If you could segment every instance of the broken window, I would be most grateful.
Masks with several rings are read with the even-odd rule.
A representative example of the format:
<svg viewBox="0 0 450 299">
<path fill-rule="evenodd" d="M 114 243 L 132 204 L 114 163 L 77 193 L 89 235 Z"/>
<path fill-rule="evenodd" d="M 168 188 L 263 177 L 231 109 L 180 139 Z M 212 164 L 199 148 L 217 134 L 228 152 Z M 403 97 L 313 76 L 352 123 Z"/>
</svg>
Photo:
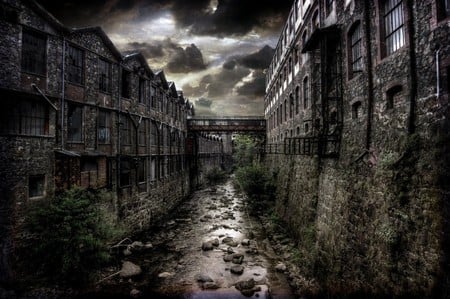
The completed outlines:
<svg viewBox="0 0 450 299">
<path fill-rule="evenodd" d="M 404 13 L 402 0 L 385 0 L 383 8 L 384 35 L 385 45 L 385 50 L 386 56 L 390 55 L 395 52 L 402 47 L 405 43 Z"/>
<path fill-rule="evenodd" d="M 82 132 L 83 132 L 82 123 L 83 113 L 83 109 L 81 106 L 73 105 L 69 104 L 68 111 L 68 140 L 70 141 L 77 142 L 81 142 L 83 137 Z"/>
<path fill-rule="evenodd" d="M 29 176 L 28 187 L 28 192 L 29 198 L 32 198 L 41 197 L 45 195 L 45 175 L 31 175 L 33 176 Z"/>
<path fill-rule="evenodd" d="M 130 98 L 131 92 L 131 73 L 128 71 L 124 69 L 122 69 L 121 94 L 122 97 L 126 98 Z"/>
<path fill-rule="evenodd" d="M 110 114 L 109 112 L 100 110 L 98 116 L 98 142 L 102 144 L 109 144 L 111 139 L 111 125 Z"/>
<path fill-rule="evenodd" d="M 105 60 L 101 59 L 99 59 L 99 89 L 101 92 L 110 93 L 111 91 L 111 63 Z"/>
<path fill-rule="evenodd" d="M 82 85 L 84 78 L 84 54 L 83 50 L 73 46 L 69 45 L 68 49 L 67 58 L 67 78 L 68 82 Z"/>
<path fill-rule="evenodd" d="M 22 71 L 29 72 L 35 74 L 41 75 L 45 75 L 46 71 L 46 35 L 37 32 L 25 29 L 23 29 L 22 34 L 22 58 L 21 65 Z"/>
</svg>

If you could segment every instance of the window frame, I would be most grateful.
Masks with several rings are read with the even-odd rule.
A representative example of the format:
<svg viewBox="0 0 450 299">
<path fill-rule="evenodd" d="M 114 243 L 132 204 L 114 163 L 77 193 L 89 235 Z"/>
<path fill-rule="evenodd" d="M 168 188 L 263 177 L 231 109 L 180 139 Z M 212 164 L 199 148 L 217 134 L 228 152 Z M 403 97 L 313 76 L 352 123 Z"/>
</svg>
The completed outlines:
<svg viewBox="0 0 450 299">
<path fill-rule="evenodd" d="M 406 10 L 404 0 L 384 0 L 380 1 L 380 5 L 379 9 L 380 15 L 380 20 L 381 42 L 382 46 L 381 53 L 382 58 L 388 57 L 395 53 L 399 50 L 403 48 L 407 43 L 407 28 L 406 24 L 407 18 Z M 392 28 L 388 28 L 389 24 L 390 23 L 386 21 L 389 17 L 392 22 L 392 15 L 397 11 L 400 13 L 394 15 L 394 17 L 401 14 L 401 19 L 394 19 L 397 21 L 401 21 L 401 24 L 399 25 L 391 23 Z M 398 36 L 397 33 L 400 33 L 399 45 L 390 44 L 389 40 Z M 389 3 L 392 7 L 388 7 Z"/>
<path fill-rule="evenodd" d="M 108 94 L 112 93 L 111 92 L 111 88 L 112 68 L 112 64 L 111 62 L 99 57 L 98 60 L 98 68 L 99 82 L 98 87 L 100 92 Z M 107 69 L 105 73 L 105 65 Z"/>
<path fill-rule="evenodd" d="M 46 175 L 44 174 L 37 174 L 35 175 L 29 175 L 28 178 L 28 199 L 38 199 L 42 198 L 46 196 L 46 190 L 47 184 Z M 38 178 L 43 180 L 42 185 L 42 193 L 36 195 L 32 195 L 31 192 L 31 181 L 32 177 L 33 179 Z"/>
<path fill-rule="evenodd" d="M 84 132 L 83 128 L 84 120 L 84 110 L 82 105 L 72 104 L 74 103 L 69 103 L 67 111 L 67 141 L 73 143 L 82 143 L 84 138 Z M 79 132 L 80 130 L 80 135 L 79 139 L 74 139 L 74 136 L 77 136 L 70 132 L 75 128 L 72 125 L 73 120 L 71 120 L 72 117 L 70 111 L 73 109 L 80 109 L 80 125 Z"/>
<path fill-rule="evenodd" d="M 351 79 L 356 75 L 363 72 L 363 47 L 362 43 L 363 41 L 362 28 L 362 24 L 360 20 L 355 21 L 348 32 L 347 38 L 348 44 L 348 78 Z"/>
<path fill-rule="evenodd" d="M 47 51 L 48 37 L 45 33 L 25 27 L 22 27 L 21 46 L 21 72 L 27 73 L 40 76 L 47 76 Z M 43 45 L 36 45 L 32 50 L 30 44 L 28 44 L 29 48 L 26 50 L 25 43 L 26 45 L 24 35 L 28 35 L 33 38 L 37 40 L 43 41 Z M 31 70 L 25 64 L 30 61 L 24 59 L 28 57 L 35 65 L 36 70 Z M 30 54 L 34 50 L 35 50 L 39 53 Z M 42 62 L 35 58 L 42 57 Z"/>
<path fill-rule="evenodd" d="M 66 78 L 67 82 L 81 86 L 84 85 L 85 79 L 85 51 L 81 48 L 70 43 L 67 48 L 66 59 L 66 66 L 67 68 L 66 73 L 67 77 Z M 79 80 L 74 78 L 78 78 L 79 75 Z M 76 52 L 76 58 L 74 55 Z M 82 60 L 80 61 L 77 60 Z"/>
<path fill-rule="evenodd" d="M 111 114 L 109 111 L 105 110 L 99 110 L 98 114 L 97 129 L 97 140 L 99 144 L 111 144 L 111 133 L 112 129 L 111 124 Z M 102 128 L 106 133 L 105 138 L 100 138 L 101 134 L 100 132 Z M 104 124 L 100 123 L 103 118 L 101 115 L 104 115 L 104 120 L 105 120 Z"/>
</svg>

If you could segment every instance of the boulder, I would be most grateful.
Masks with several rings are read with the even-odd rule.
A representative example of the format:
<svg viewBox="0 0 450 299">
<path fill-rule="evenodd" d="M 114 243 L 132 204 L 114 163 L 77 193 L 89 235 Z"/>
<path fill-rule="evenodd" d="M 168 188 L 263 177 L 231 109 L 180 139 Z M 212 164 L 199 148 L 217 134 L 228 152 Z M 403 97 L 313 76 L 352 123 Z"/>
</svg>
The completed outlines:
<svg viewBox="0 0 450 299">
<path fill-rule="evenodd" d="M 123 261 L 122 267 L 119 274 L 121 278 L 129 278 L 140 275 L 142 272 L 142 271 L 141 267 L 131 262 L 127 261 L 125 261 L 124 263 Z"/>
<path fill-rule="evenodd" d="M 208 242 L 204 242 L 202 245 L 202 250 L 205 251 L 213 250 L 214 246 L 213 245 L 209 240 Z"/>
<path fill-rule="evenodd" d="M 244 270 L 244 267 L 240 265 L 236 265 L 232 267 L 231 266 L 230 272 L 234 274 L 239 275 L 243 274 Z"/>
<path fill-rule="evenodd" d="M 285 264 L 283 263 L 278 263 L 275 268 L 276 271 L 281 272 L 285 272 L 287 268 Z"/>
</svg>

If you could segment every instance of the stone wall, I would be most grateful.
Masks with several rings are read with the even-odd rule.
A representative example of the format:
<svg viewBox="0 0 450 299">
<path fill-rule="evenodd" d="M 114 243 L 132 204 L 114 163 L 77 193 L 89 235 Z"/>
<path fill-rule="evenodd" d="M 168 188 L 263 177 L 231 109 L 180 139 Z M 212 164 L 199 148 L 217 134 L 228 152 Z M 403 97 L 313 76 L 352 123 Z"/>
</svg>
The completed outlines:
<svg viewBox="0 0 450 299">
<path fill-rule="evenodd" d="M 342 130 L 339 155 L 333 158 L 320 155 L 303 155 L 267 154 L 266 162 L 272 170 L 278 172 L 278 188 L 275 209 L 298 241 L 299 268 L 305 279 L 302 288 L 302 292 L 333 296 L 405 296 L 409 298 L 446 298 L 449 293 L 449 176 L 450 142 L 447 76 L 450 55 L 448 18 L 437 20 L 436 1 L 403 1 L 406 32 L 405 45 L 387 58 L 381 55 L 380 30 L 380 1 L 349 1 L 348 6 L 341 1 L 334 1 L 335 14 L 328 18 L 324 12 L 320 12 L 328 27 L 336 22 L 340 29 L 343 73 Z M 350 76 L 348 66 L 348 32 L 356 21 L 361 21 L 364 65 L 361 73 Z M 269 130 L 269 141 L 286 139 L 286 130 L 303 124 L 300 115 Z M 440 45 L 440 96 L 436 96 L 436 45 Z M 296 77 L 282 92 L 280 99 L 284 100 L 299 81 Z M 393 107 L 388 107 L 389 90 L 397 85 L 402 87 L 393 99 Z M 353 116 L 353 103 L 361 102 L 361 115 Z M 316 90 L 316 102 L 323 106 L 324 100 Z M 320 63 L 320 52 L 315 51 L 313 63 Z M 305 14 L 304 25 L 309 27 L 310 15 Z M 310 76 L 316 75 L 312 66 Z M 309 70 L 298 71 L 307 74 Z"/>
</svg>

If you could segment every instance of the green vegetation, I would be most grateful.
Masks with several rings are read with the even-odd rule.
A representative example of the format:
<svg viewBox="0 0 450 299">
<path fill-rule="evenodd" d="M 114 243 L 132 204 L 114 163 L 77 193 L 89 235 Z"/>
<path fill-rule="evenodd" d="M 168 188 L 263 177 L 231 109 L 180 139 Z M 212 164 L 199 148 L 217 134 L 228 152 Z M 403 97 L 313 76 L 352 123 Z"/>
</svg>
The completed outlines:
<svg viewBox="0 0 450 299">
<path fill-rule="evenodd" d="M 90 281 L 95 270 L 106 263 L 110 258 L 106 241 L 113 239 L 118 232 L 105 217 L 97 205 L 101 196 L 77 187 L 66 191 L 50 201 L 44 203 L 30 212 L 27 223 L 29 231 L 33 236 L 29 241 L 27 248 L 29 258 L 25 258 L 29 270 L 36 272 L 47 279 L 79 284 Z"/>
<path fill-rule="evenodd" d="M 243 135 L 239 135 L 235 140 L 235 148 L 234 155 L 235 165 L 237 168 L 235 171 L 235 185 L 247 195 L 252 210 L 258 210 L 267 207 L 268 203 L 274 200 L 276 192 L 276 187 L 275 180 L 276 174 L 272 174 L 269 170 L 258 161 L 258 149 L 257 142 L 251 137 Z"/>
</svg>

